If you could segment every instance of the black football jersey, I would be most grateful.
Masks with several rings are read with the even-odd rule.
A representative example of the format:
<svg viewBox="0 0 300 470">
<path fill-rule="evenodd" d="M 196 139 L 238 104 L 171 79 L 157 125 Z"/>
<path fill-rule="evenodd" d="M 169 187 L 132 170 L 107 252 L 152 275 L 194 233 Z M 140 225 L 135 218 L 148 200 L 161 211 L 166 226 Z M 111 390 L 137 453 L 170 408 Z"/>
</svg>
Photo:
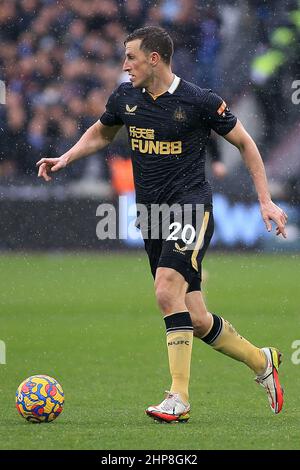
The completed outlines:
<svg viewBox="0 0 300 470">
<path fill-rule="evenodd" d="M 127 129 L 132 159 L 137 203 L 150 204 L 198 203 L 211 204 L 211 187 L 205 176 L 205 148 L 212 129 L 221 135 L 225 135 L 231 131 L 236 124 L 237 119 L 230 111 L 223 99 L 208 89 L 203 89 L 176 76 L 169 90 L 155 99 L 144 89 L 133 87 L 131 83 L 122 83 L 112 94 L 108 100 L 105 111 L 100 120 L 104 125 L 111 126 L 124 124 Z"/>
</svg>

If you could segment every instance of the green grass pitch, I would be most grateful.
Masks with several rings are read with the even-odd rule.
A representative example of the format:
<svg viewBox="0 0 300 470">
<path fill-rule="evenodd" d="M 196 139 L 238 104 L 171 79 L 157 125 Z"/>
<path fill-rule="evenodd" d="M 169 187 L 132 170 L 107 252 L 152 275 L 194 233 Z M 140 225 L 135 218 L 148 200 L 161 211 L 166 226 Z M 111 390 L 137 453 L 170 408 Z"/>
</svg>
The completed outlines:
<svg viewBox="0 0 300 470">
<path fill-rule="evenodd" d="M 0 297 L 0 339 L 6 344 L 6 364 L 0 364 L 0 449 L 176 449 L 181 450 L 204 449 L 300 449 L 300 366 L 292 362 L 292 342 L 300 338 L 299 300 L 300 258 L 294 255 L 264 255 L 208 254 L 204 264 L 209 276 L 205 284 L 205 294 L 209 309 L 231 321 L 239 332 L 259 346 L 277 345 L 285 355 L 280 376 L 285 389 L 285 408 L 278 416 L 271 414 L 264 389 L 253 382 L 253 374 L 247 367 L 216 352 L 198 340 L 194 340 L 190 394 L 192 412 L 190 422 L 184 425 L 157 424 L 143 413 L 148 405 L 160 402 L 164 391 L 170 386 L 164 324 L 154 300 L 152 281 L 145 253 L 131 255 L 120 254 L 110 255 L 17 255 L 0 257 L 1 292 Z M 47 374 L 57 378 L 64 388 L 66 398 L 64 412 L 55 422 L 47 424 L 30 424 L 18 415 L 14 404 L 16 387 L 29 375 Z"/>
</svg>

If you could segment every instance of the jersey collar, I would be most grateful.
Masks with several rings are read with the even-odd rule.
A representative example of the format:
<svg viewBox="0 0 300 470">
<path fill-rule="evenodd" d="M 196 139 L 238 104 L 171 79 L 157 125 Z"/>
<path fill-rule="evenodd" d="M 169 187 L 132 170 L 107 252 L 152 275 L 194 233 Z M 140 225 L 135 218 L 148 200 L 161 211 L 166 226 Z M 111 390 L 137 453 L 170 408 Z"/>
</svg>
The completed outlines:
<svg viewBox="0 0 300 470">
<path fill-rule="evenodd" d="M 174 78 L 172 83 L 167 91 L 170 94 L 174 94 L 174 93 L 178 87 L 180 82 L 181 78 L 177 76 L 174 73 Z M 142 93 L 145 93 L 146 91 L 146 89 L 144 88 L 142 88 Z"/>
<path fill-rule="evenodd" d="M 181 79 L 179 78 L 181 77 L 179 77 L 174 74 L 174 79 L 171 85 L 168 90 L 169 93 L 172 94 L 174 93 L 179 85 Z"/>
</svg>

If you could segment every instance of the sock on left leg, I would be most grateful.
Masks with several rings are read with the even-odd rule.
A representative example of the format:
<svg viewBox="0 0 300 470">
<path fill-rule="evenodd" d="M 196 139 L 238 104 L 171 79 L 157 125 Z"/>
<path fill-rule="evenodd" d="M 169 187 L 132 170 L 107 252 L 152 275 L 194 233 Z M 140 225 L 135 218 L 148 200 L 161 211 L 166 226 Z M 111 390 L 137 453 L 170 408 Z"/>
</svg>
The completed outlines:
<svg viewBox="0 0 300 470">
<path fill-rule="evenodd" d="M 213 326 L 207 335 L 201 339 L 205 342 L 210 345 L 216 350 L 236 360 L 243 362 L 258 375 L 263 373 L 266 367 L 267 360 L 263 351 L 252 344 L 238 333 L 232 325 L 226 320 L 213 314 Z"/>
</svg>

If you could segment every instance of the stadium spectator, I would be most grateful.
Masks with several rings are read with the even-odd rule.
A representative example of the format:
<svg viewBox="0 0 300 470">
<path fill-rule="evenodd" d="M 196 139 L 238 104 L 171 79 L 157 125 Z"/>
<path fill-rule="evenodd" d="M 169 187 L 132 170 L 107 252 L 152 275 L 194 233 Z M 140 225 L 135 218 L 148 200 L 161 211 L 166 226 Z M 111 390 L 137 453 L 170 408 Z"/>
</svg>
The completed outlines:
<svg viewBox="0 0 300 470">
<path fill-rule="evenodd" d="M 199 39 L 196 52 L 197 64 L 197 81 L 199 85 L 204 88 L 208 88 L 217 89 L 219 76 L 217 60 L 221 46 L 221 39 L 220 34 L 221 24 L 221 20 L 217 10 L 211 7 L 201 8 L 199 27 Z"/>
<path fill-rule="evenodd" d="M 60 107 L 64 111 L 59 113 L 61 120 L 66 114 L 76 119 L 80 130 L 84 131 L 94 119 L 96 108 L 101 109 L 103 101 L 123 78 L 119 65 L 123 55 L 122 46 L 125 36 L 135 28 L 148 24 L 164 25 L 175 39 L 176 51 L 174 58 L 174 71 L 189 81 L 196 81 L 201 87 L 216 87 L 221 74 L 218 64 L 222 50 L 222 10 L 229 1 L 220 3 L 211 0 L 204 5 L 201 0 L 161 0 L 157 1 L 125 0 L 118 2 L 114 0 L 63 0 L 59 2 L 52 0 L 1 0 L 0 17 L 0 78 L 6 82 L 7 96 L 16 94 L 20 97 L 18 106 L 23 109 L 17 112 L 19 117 L 11 118 L 13 110 L 13 100 L 7 100 L 6 111 L 1 110 L 2 132 L 1 141 L 7 140 L 1 147 L 0 156 L 1 175 L 10 174 L 27 174 L 31 171 L 32 163 L 39 153 L 48 150 L 52 156 L 61 132 L 54 130 L 53 118 L 59 128 L 61 122 L 52 116 L 52 112 Z M 260 22 L 262 33 L 257 36 L 257 46 L 266 46 L 272 31 L 279 26 L 272 2 L 259 2 L 255 0 L 243 0 L 242 4 L 249 4 L 255 20 Z M 281 2 L 276 1 L 276 10 L 281 11 L 299 35 L 297 2 L 289 0 L 285 4 L 286 12 L 282 10 Z M 274 114 L 263 86 L 259 85 L 256 90 L 269 131 L 276 128 L 269 126 L 269 115 Z M 293 54 L 284 55 L 295 78 L 299 70 L 296 58 L 300 48 L 297 40 Z M 24 146 L 28 145 L 28 151 L 16 151 L 6 143 L 14 136 L 24 138 Z M 273 89 L 276 100 L 271 102 L 286 103 L 281 84 L 276 75 Z M 23 127 L 18 129 L 17 118 Z M 294 9 L 293 16 L 287 16 Z"/>
</svg>

